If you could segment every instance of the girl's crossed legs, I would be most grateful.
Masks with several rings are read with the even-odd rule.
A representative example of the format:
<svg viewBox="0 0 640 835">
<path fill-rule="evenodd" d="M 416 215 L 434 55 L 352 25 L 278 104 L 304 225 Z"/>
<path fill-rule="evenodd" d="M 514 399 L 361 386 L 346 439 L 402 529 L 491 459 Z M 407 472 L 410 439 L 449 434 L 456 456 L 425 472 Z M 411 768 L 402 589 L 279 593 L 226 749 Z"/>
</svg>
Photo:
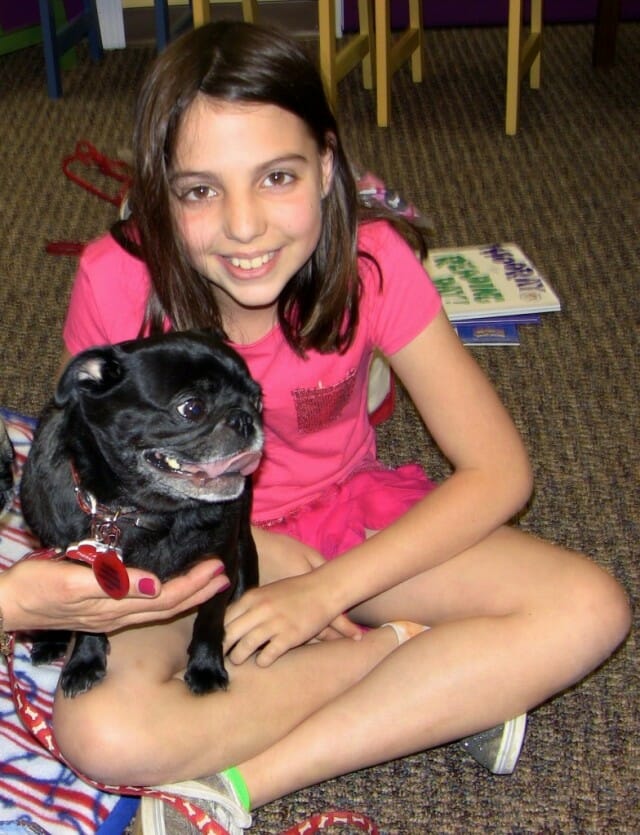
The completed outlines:
<svg viewBox="0 0 640 835">
<path fill-rule="evenodd" d="M 63 751 L 81 771 L 110 784 L 157 784 L 208 775 L 234 765 L 241 769 L 255 808 L 300 788 L 335 776 L 451 741 L 495 725 L 531 708 L 585 676 L 607 658 L 628 632 L 630 617 L 628 601 L 615 579 L 587 559 L 506 526 L 461 554 L 362 605 L 351 613 L 356 621 L 373 625 L 399 619 L 427 623 L 432 627 L 399 647 L 393 629 L 373 629 L 360 642 L 342 638 L 292 649 L 267 669 L 250 662 L 230 668 L 231 684 L 227 692 L 192 697 L 180 679 L 191 630 L 190 618 L 113 636 L 107 679 L 88 693 L 70 700 L 57 696 L 54 714 L 56 736 Z"/>
</svg>

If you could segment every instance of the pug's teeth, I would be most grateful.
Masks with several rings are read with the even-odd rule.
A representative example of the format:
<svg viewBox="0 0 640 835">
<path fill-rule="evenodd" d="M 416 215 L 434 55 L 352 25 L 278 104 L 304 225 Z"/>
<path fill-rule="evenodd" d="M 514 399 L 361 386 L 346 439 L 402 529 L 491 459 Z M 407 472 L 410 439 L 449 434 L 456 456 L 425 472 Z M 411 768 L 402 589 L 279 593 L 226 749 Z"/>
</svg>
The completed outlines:
<svg viewBox="0 0 640 835">
<path fill-rule="evenodd" d="M 175 458 L 165 458 L 166 463 L 170 469 L 176 470 L 180 470 L 180 465 L 178 460 Z"/>
</svg>

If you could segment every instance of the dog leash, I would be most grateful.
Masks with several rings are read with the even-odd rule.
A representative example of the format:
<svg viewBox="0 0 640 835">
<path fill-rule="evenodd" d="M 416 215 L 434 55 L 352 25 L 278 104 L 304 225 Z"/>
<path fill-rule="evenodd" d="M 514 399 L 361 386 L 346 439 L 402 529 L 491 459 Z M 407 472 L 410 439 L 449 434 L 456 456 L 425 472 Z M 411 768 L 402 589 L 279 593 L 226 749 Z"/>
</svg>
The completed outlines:
<svg viewBox="0 0 640 835">
<path fill-rule="evenodd" d="M 62 169 L 66 177 L 77 185 L 97 197 L 118 207 L 122 205 L 131 184 L 131 172 L 129 164 L 122 160 L 111 158 L 101 152 L 92 144 L 88 140 L 78 140 L 73 153 L 63 158 Z M 45 250 L 48 254 L 57 255 L 68 255 L 72 256 L 81 254 L 86 244 L 78 241 L 50 241 L 45 245 Z M 109 192 L 97 186 L 81 173 L 83 169 L 96 171 L 104 177 L 115 181 L 119 186 L 115 192 Z"/>
<path fill-rule="evenodd" d="M 49 717 L 30 700 L 27 692 L 20 682 L 14 663 L 15 633 L 8 633 L 1 652 L 6 658 L 10 687 L 16 711 L 26 728 L 49 753 L 85 782 L 100 791 L 120 795 L 147 796 L 159 799 L 170 805 L 204 835 L 229 835 L 228 831 L 188 798 L 170 794 L 150 787 L 109 785 L 93 780 L 76 769 L 63 755 L 56 742 Z M 310 835 L 327 830 L 334 825 L 349 826 L 371 835 L 380 835 L 375 823 L 365 815 L 348 810 L 330 810 L 310 817 L 283 831 L 280 835 Z M 78 556 L 55 548 L 42 548 L 30 552 L 22 559 L 59 559 L 70 558 L 92 563 L 83 553 Z M 77 550 L 80 542 L 72 546 Z"/>
<path fill-rule="evenodd" d="M 122 203 L 131 183 L 131 174 L 129 165 L 125 161 L 111 158 L 100 152 L 88 140 L 79 140 L 76 145 L 74 152 L 63 159 L 62 169 L 66 177 L 92 194 L 119 207 Z M 87 168 L 95 169 L 101 174 L 122 184 L 115 194 L 104 191 L 93 184 L 78 173 L 76 162 Z"/>
</svg>

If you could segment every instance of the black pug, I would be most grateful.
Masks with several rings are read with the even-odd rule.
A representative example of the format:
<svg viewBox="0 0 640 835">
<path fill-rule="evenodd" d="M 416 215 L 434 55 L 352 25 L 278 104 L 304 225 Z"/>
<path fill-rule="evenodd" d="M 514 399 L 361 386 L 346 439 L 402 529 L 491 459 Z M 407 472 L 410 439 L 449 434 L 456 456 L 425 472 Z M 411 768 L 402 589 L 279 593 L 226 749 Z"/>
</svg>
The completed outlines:
<svg viewBox="0 0 640 835">
<path fill-rule="evenodd" d="M 12 498 L 14 481 L 13 474 L 14 451 L 4 422 L 0 416 L 0 514 L 10 502 Z"/>
<path fill-rule="evenodd" d="M 54 396 L 41 417 L 20 483 L 23 517 L 44 545 L 65 549 L 81 540 L 97 540 L 120 549 L 124 564 L 151 570 L 162 580 L 183 572 L 207 554 L 221 557 L 232 587 L 199 606 L 189 647 L 185 681 L 192 692 L 200 694 L 228 686 L 222 647 L 224 614 L 227 604 L 258 583 L 257 556 L 249 525 L 252 490 L 250 475 L 259 464 L 263 441 L 260 387 L 250 376 L 244 361 L 215 334 L 203 331 L 189 331 L 90 349 L 73 358 L 63 373 Z M 61 688 L 66 697 L 83 693 L 105 676 L 108 645 L 106 635 L 79 632 L 61 675 Z M 46 663 L 64 655 L 72 633 L 51 630 L 37 634 L 32 650 L 33 663 Z"/>
</svg>

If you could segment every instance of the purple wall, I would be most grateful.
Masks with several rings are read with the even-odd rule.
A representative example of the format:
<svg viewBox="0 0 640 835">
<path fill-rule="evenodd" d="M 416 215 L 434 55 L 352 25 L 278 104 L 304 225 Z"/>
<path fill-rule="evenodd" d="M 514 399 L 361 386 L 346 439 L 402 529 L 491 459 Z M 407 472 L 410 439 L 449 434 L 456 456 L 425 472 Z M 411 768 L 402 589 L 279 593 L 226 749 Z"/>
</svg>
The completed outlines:
<svg viewBox="0 0 640 835">
<path fill-rule="evenodd" d="M 437 3 L 432 0 L 423 0 L 424 23 L 426 27 L 472 25 L 505 25 L 508 17 L 508 0 L 448 0 Z M 597 0 L 548 0 L 544 4 L 544 23 L 565 22 L 579 22 L 594 21 L 596 14 Z M 407 5 L 406 0 L 392 0 L 392 26 L 399 28 L 406 26 L 408 22 Z M 357 27 L 357 0 L 344 0 L 344 21 L 345 31 L 354 31 Z M 621 4 L 621 19 L 640 19 L 640 0 L 624 0 Z"/>
<path fill-rule="evenodd" d="M 38 0 L 21 0 L 21 2 L 15 2 L 15 0 L 0 0 L 0 26 L 5 32 L 27 26 L 37 25 L 40 21 L 38 6 Z M 65 0 L 65 6 L 68 18 L 75 17 L 82 9 L 82 0 Z"/>
</svg>

